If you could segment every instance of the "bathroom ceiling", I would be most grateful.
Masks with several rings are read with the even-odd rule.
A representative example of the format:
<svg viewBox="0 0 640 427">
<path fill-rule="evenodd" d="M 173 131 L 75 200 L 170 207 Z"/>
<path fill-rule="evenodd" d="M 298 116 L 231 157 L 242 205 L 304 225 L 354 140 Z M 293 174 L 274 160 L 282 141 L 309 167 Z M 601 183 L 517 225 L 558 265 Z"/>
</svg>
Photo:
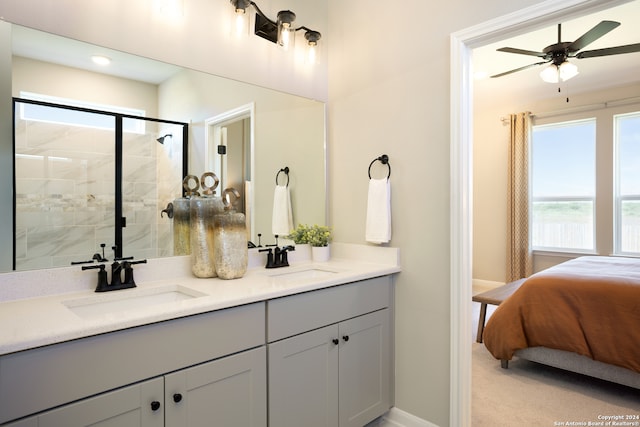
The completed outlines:
<svg viewBox="0 0 640 427">
<path fill-rule="evenodd" d="M 159 84 L 181 69 L 180 67 L 111 49 L 100 47 L 79 41 L 24 27 L 17 25 L 13 25 L 12 30 L 13 51 L 15 55 L 71 67 L 88 70 L 153 84 Z M 93 63 L 91 59 L 95 54 L 111 58 L 111 66 L 100 66 Z"/>
<path fill-rule="evenodd" d="M 640 73 L 640 53 L 633 53 L 593 58 L 578 59 L 573 58 L 569 61 L 578 66 L 579 74 L 566 82 L 555 84 L 543 82 L 539 74 L 545 66 L 540 66 L 496 78 L 486 77 L 538 62 L 540 59 L 536 57 L 495 51 L 502 47 L 513 47 L 527 50 L 540 51 L 546 46 L 557 43 L 557 24 L 562 23 L 562 41 L 572 42 L 603 20 L 619 21 L 621 25 L 587 46 L 584 50 L 598 49 L 630 44 L 640 43 L 640 0 L 636 0 L 619 6 L 579 18 L 564 20 L 531 32 L 478 48 L 473 51 L 473 66 L 476 77 L 474 84 L 474 96 L 480 99 L 498 101 L 505 97 L 525 97 L 530 100 L 549 98 L 557 95 L 559 86 L 563 93 L 570 95 L 638 82 Z M 485 76 L 476 76 L 479 72 Z"/>
</svg>

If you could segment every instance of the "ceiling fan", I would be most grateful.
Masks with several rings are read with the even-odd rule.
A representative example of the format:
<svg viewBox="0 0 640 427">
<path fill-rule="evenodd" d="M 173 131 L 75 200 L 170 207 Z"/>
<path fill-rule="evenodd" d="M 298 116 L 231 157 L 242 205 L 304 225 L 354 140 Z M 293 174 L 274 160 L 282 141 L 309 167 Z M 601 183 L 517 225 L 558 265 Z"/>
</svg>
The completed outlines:
<svg viewBox="0 0 640 427">
<path fill-rule="evenodd" d="M 558 24 L 558 42 L 546 47 L 540 52 L 508 47 L 499 48 L 497 51 L 540 57 L 543 61 L 521 67 L 491 76 L 491 78 L 496 78 L 545 64 L 550 64 L 541 73 L 542 80 L 556 84 L 560 79 L 564 81 L 578 74 L 577 67 L 569 62 L 567 58 L 575 58 L 579 59 L 612 55 L 640 52 L 640 43 L 593 50 L 581 51 L 587 46 L 619 26 L 619 22 L 604 20 L 595 26 L 573 42 L 562 42 L 561 33 L 561 24 Z"/>
</svg>

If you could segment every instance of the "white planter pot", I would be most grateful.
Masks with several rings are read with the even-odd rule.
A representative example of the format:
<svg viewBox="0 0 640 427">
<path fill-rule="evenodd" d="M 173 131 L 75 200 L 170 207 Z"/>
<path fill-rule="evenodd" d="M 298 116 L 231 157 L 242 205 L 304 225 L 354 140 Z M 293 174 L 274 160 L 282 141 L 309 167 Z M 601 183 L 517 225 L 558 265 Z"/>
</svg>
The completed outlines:
<svg viewBox="0 0 640 427">
<path fill-rule="evenodd" d="M 311 247 L 312 255 L 312 260 L 315 262 L 325 262 L 329 261 L 330 257 L 330 246 L 325 246 L 323 247 Z"/>
</svg>

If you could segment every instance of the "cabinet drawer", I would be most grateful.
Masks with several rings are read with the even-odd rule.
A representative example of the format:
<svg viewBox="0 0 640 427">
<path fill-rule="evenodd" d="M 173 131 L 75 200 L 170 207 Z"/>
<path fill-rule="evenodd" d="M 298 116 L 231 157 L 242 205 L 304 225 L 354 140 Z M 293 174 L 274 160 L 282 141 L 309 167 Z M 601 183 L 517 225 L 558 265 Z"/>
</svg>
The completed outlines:
<svg viewBox="0 0 640 427">
<path fill-rule="evenodd" d="M 271 342 L 308 331 L 390 306 L 391 300 L 392 284 L 390 275 L 353 283 L 276 299 L 268 301 L 267 339 Z"/>
<path fill-rule="evenodd" d="M 0 423 L 28 415 L 59 405 L 166 373 L 261 345 L 265 344 L 265 302 L 252 304 L 143 326 L 11 354 L 0 357 Z"/>
</svg>

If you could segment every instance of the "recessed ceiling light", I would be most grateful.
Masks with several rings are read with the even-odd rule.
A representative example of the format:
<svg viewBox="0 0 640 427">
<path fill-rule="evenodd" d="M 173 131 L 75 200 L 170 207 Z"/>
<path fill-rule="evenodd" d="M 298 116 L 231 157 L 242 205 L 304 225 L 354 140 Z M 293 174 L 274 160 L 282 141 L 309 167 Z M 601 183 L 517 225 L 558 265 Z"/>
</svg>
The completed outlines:
<svg viewBox="0 0 640 427">
<path fill-rule="evenodd" d="M 103 66 L 109 65 L 111 63 L 111 59 L 107 57 L 98 55 L 94 55 L 93 57 L 92 55 L 92 61 L 96 64 Z"/>
</svg>

